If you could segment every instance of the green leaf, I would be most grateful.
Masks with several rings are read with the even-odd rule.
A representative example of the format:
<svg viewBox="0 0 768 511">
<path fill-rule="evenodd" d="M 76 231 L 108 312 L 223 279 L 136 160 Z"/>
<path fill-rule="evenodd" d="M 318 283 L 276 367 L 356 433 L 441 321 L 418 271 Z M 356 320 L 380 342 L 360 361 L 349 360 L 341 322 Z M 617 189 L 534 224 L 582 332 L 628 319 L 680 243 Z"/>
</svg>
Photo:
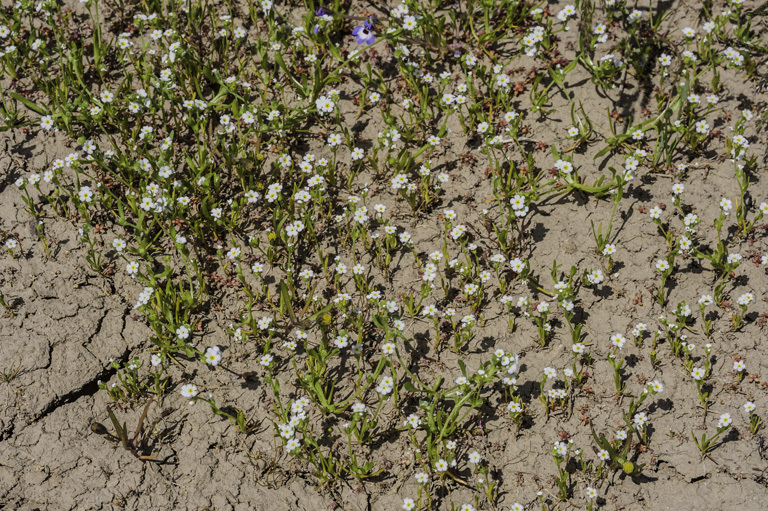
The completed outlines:
<svg viewBox="0 0 768 511">
<path fill-rule="evenodd" d="M 600 158 L 616 148 L 613 146 L 618 144 L 618 142 L 616 142 L 614 138 L 610 138 L 607 143 L 611 144 L 600 151 L 595 155 L 594 159 Z"/>
<path fill-rule="evenodd" d="M 403 383 L 403 387 L 409 392 L 411 392 L 415 393 L 420 392 L 411 382 L 407 381 Z"/>
<path fill-rule="evenodd" d="M 126 429 L 123 424 L 122 427 L 111 409 L 108 409 L 108 413 L 111 421 L 115 427 L 116 435 L 122 441 L 123 447 L 127 450 L 129 449 Z"/>
<path fill-rule="evenodd" d="M 464 362 L 460 359 L 457 362 L 461 370 L 463 376 L 466 377 L 467 373 L 466 372 L 466 367 Z"/>
<path fill-rule="evenodd" d="M 286 76 L 290 79 L 303 95 L 304 95 L 304 88 L 302 84 L 290 73 L 281 55 L 279 52 L 275 52 L 274 57 L 275 61 L 281 69 Z"/>
<path fill-rule="evenodd" d="M 294 326 L 299 325 L 299 322 L 295 315 L 295 313 L 292 305 L 289 291 L 285 280 L 281 280 L 280 287 L 280 307 L 281 311 L 286 310 Z"/>
<path fill-rule="evenodd" d="M 18 101 L 22 103 L 30 109 L 41 115 L 46 116 L 44 115 L 49 115 L 46 110 L 42 107 L 38 105 L 27 99 L 15 92 L 8 92 L 9 95 Z"/>
<path fill-rule="evenodd" d="M 376 314 L 374 315 L 373 316 L 373 321 L 376 326 L 380 329 L 386 331 L 387 329 L 386 325 L 382 319 L 381 315 L 377 314 Z"/>
<path fill-rule="evenodd" d="M 306 320 L 303 321 L 303 324 L 306 325 L 313 322 L 320 316 L 328 312 L 333 308 L 333 304 L 332 303 L 327 306 L 321 310 L 311 316 Z"/>
<path fill-rule="evenodd" d="M 315 394 L 321 402 L 321 404 L 325 407 L 326 407 L 328 403 L 324 394 L 324 390 L 322 387 L 320 382 L 316 382 L 313 387 L 315 391 Z"/>
</svg>

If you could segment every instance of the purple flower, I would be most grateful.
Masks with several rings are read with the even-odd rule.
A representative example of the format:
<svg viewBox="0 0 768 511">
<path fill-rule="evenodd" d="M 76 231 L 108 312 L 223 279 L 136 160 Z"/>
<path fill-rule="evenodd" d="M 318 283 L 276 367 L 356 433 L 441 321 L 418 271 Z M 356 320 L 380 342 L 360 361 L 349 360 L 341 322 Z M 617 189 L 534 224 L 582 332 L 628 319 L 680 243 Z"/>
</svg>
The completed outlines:
<svg viewBox="0 0 768 511">
<path fill-rule="evenodd" d="M 356 43 L 361 44 L 365 43 L 369 45 L 373 43 L 375 39 L 375 35 L 373 32 L 373 25 L 370 20 L 366 20 L 362 26 L 355 27 L 352 32 L 355 37 L 356 35 Z"/>
<path fill-rule="evenodd" d="M 326 15 L 325 11 L 321 8 L 318 8 L 315 12 L 315 16 L 318 17 L 322 17 Z M 319 24 L 316 24 L 313 29 L 313 34 L 317 34 L 320 29 L 321 28 Z"/>
</svg>

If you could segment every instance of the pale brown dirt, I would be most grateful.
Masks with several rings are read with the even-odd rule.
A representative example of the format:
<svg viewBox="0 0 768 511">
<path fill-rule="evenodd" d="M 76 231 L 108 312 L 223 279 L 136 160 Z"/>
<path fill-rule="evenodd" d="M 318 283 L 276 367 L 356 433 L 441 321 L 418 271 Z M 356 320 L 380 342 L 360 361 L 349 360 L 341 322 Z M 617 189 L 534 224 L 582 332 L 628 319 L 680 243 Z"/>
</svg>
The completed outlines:
<svg viewBox="0 0 768 511">
<path fill-rule="evenodd" d="M 385 474 L 359 488 L 354 480 L 319 490 L 315 481 L 276 444 L 267 400 L 271 395 L 258 371 L 258 353 L 252 346 L 239 344 L 225 333 L 238 314 L 237 297 L 233 292 L 203 319 L 202 331 L 196 333 L 200 345 L 220 345 L 226 350 L 224 364 L 236 373 L 255 371 L 246 382 L 226 371 L 191 365 L 174 375 L 174 384 L 189 380 L 216 396 L 217 403 L 244 409 L 259 427 L 246 438 L 202 403 L 191 406 L 175 391 L 150 408 L 148 422 L 167 434 L 155 452 L 164 464 L 143 463 L 90 431 L 92 422 L 108 423 L 106 393 L 98 390 L 98 381 L 116 381 L 109 359 L 125 361 L 137 355 L 147 363 L 150 330 L 131 308 L 140 287 L 119 269 L 114 278 L 99 277 L 88 267 L 76 225 L 50 213 L 44 220 L 51 244 L 51 258 L 45 256 L 13 181 L 72 151 L 61 135 L 13 132 L 0 137 L 0 229 L 19 234 L 21 258 L 1 257 L 0 286 L 15 315 L 0 315 L 0 371 L 18 363 L 22 369 L 11 382 L 0 382 L 0 508 L 24 510 L 147 509 L 283 510 L 400 509 L 403 497 L 416 495 L 414 455 L 404 436 L 377 443 L 370 455 Z M 714 337 L 713 403 L 706 420 L 706 431 L 713 432 L 718 414 L 729 411 L 736 423 L 710 460 L 702 460 L 689 434 L 704 432 L 694 382 L 665 347 L 660 370 L 651 368 L 648 348 L 625 347 L 636 360 L 627 369 L 630 393 L 639 394 L 644 379 L 661 379 L 665 392 L 646 403 L 651 423 L 651 450 L 639 458 L 648 466 L 640 478 L 613 477 L 613 484 L 599 493 L 603 508 L 629 510 L 724 509 L 763 510 L 768 499 L 764 430 L 752 438 L 741 405 L 752 399 L 762 416 L 768 404 L 766 330 L 755 322 L 758 313 L 766 313 L 766 272 L 749 257 L 768 252 L 764 229 L 751 242 L 735 240 L 729 247 L 745 257 L 727 294 L 756 293 L 752 319 L 740 333 L 730 332 L 727 317 L 718 320 Z M 487 322 L 463 358 L 471 372 L 497 348 L 520 353 L 520 388 L 531 414 L 517 439 L 498 393 L 475 419 L 482 433 L 460 439 L 460 452 L 481 451 L 501 485 L 501 510 L 515 502 L 534 503 L 537 490 L 553 496 L 555 466 L 548 451 L 564 430 L 592 457 L 589 429 L 580 424 L 580 415 L 544 417 L 538 399 L 538 383 L 543 367 L 568 368 L 572 359 L 567 329 L 561 327 L 548 348 L 537 348 L 534 324 L 521 316 L 511 334 L 496 295 L 484 312 Z M 672 175 L 640 173 L 621 203 L 622 217 L 615 222 L 619 265 L 597 292 L 582 288 L 579 303 L 595 362 L 589 382 L 595 394 L 577 396 L 574 410 L 582 408 L 599 430 L 611 431 L 621 423 L 621 411 L 628 403 L 615 401 L 611 369 L 605 358 L 610 335 L 643 321 L 654 331 L 661 310 L 647 291 L 658 279 L 652 264 L 666 247 L 654 224 L 637 209 L 665 202 L 670 212 Z M 595 254 L 589 221 L 607 223 L 612 203 L 574 195 L 536 205 L 531 214 L 533 241 L 526 256 L 537 274 L 548 275 L 554 258 L 566 269 L 575 264 L 581 270 L 600 266 L 602 258 Z M 493 190 L 484 174 L 485 158 L 455 127 L 432 166 L 448 165 L 452 179 L 435 211 L 451 208 L 482 234 L 481 212 Z M 681 180 L 686 186 L 685 202 L 697 205 L 703 235 L 713 241 L 712 223 L 720 196 L 735 198 L 737 191 L 731 163 L 701 155 Z M 606 106 L 639 117 L 648 99 L 635 87 L 617 91 L 611 102 L 601 98 L 579 67 L 566 80 L 597 123 L 607 122 Z M 441 248 L 441 224 L 434 215 L 412 219 L 408 206 L 380 182 L 374 201 L 383 203 L 411 233 L 421 253 Z M 693 307 L 701 293 L 711 293 L 713 273 L 694 260 L 681 260 L 668 298 L 672 305 L 685 300 Z M 754 95 L 755 83 L 745 83 L 737 71 L 723 72 L 722 112 L 764 105 L 765 94 Z M 551 103 L 559 111 L 543 122 L 530 114 L 531 138 L 566 147 L 567 101 L 555 95 Z M 409 260 L 398 267 L 387 296 L 418 287 L 418 273 Z M 603 145 L 595 143 L 575 158 L 588 182 L 608 170 L 593 156 Z M 453 379 L 460 374 L 453 354 L 421 371 Z M 429 350 L 431 323 L 418 319 L 408 322 L 407 332 Z M 742 356 L 755 380 L 737 385 L 731 367 L 734 354 Z M 768 201 L 763 163 L 750 190 L 756 202 Z M 456 485 L 440 509 L 471 500 L 469 491 Z M 757 155 L 765 152 L 765 132 L 757 133 L 753 122 L 747 134 Z M 132 431 L 144 407 L 117 412 Z M 401 426 L 404 414 L 388 409 L 383 420 L 384 428 Z M 367 113 L 364 137 L 375 138 L 380 117 Z M 458 155 L 469 151 L 479 156 L 475 167 L 458 164 Z M 684 7 L 666 24 L 677 30 L 689 14 Z M 286 396 L 299 397 L 288 373 L 281 378 Z M 111 225 L 103 236 L 106 251 L 119 226 Z M 494 254 L 493 245 L 478 234 L 478 246 Z M 551 166 L 551 153 L 539 153 L 539 165 Z M 518 98 L 518 110 L 527 110 L 529 101 L 526 93 Z M 357 86 L 347 82 L 341 90 L 353 97 Z M 701 334 L 690 337 L 697 346 L 707 342 Z M 709 149 L 725 152 L 722 142 L 715 141 Z M 519 286 L 509 294 L 533 296 Z M 356 108 L 343 110 L 352 123 Z"/>
</svg>

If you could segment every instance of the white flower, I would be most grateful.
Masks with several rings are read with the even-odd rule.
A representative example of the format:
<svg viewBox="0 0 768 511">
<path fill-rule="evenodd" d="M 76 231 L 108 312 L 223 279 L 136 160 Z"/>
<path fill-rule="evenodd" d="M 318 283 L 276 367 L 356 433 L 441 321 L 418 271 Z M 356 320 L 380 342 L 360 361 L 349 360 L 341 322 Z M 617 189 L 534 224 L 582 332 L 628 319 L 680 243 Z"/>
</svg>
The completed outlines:
<svg viewBox="0 0 768 511">
<path fill-rule="evenodd" d="M 696 132 L 701 134 L 708 135 L 710 130 L 710 126 L 707 122 L 706 120 L 701 120 L 695 123 Z"/>
<path fill-rule="evenodd" d="M 90 188 L 91 187 L 86 186 L 82 186 L 78 194 L 80 201 L 90 203 L 93 197 L 93 193 Z"/>
<path fill-rule="evenodd" d="M 292 453 L 290 452 L 292 452 L 300 447 L 300 440 L 294 438 L 287 441 L 285 447 L 286 452 Z"/>
<path fill-rule="evenodd" d="M 383 395 L 387 395 L 391 393 L 394 385 L 394 381 L 392 377 L 387 376 L 383 377 L 376 388 L 377 392 Z"/>
<path fill-rule="evenodd" d="M 415 414 L 412 414 L 407 417 L 406 424 L 413 428 L 418 428 L 421 423 L 421 421 L 419 417 Z"/>
<path fill-rule="evenodd" d="M 190 332 L 188 327 L 184 325 L 183 325 L 179 327 L 178 327 L 175 332 L 179 339 L 186 339 L 190 336 L 189 335 Z"/>
<path fill-rule="evenodd" d="M 517 211 L 522 210 L 526 207 L 525 197 L 517 194 L 510 199 L 510 204 L 513 210 Z"/>
<path fill-rule="evenodd" d="M 587 275 L 587 277 L 590 283 L 595 284 L 599 284 L 604 280 L 604 276 L 603 272 L 599 269 L 595 269 Z"/>
<path fill-rule="evenodd" d="M 214 346 L 207 349 L 204 357 L 207 364 L 214 366 L 218 364 L 222 356 L 220 348 L 218 346 Z"/>
<path fill-rule="evenodd" d="M 269 328 L 271 323 L 272 323 L 272 318 L 267 316 L 260 318 L 257 323 L 259 327 L 259 329 L 263 331 L 268 329 Z"/>
<path fill-rule="evenodd" d="M 119 253 L 121 253 L 126 246 L 126 244 L 124 240 L 117 238 L 112 241 L 112 245 L 115 250 Z"/>
<path fill-rule="evenodd" d="M 182 386 L 180 392 L 183 397 L 187 398 L 191 398 L 195 397 L 198 393 L 197 387 L 193 384 L 189 383 Z"/>
<path fill-rule="evenodd" d="M 43 116 L 40 121 L 40 126 L 47 131 L 53 128 L 54 124 L 51 116 Z"/>
<path fill-rule="evenodd" d="M 573 164 L 570 162 L 566 160 L 557 160 L 555 163 L 555 168 L 562 172 L 566 174 L 570 174 L 573 170 Z"/>
<path fill-rule="evenodd" d="M 567 454 L 568 450 L 568 446 L 569 445 L 564 442 L 555 442 L 554 445 L 554 449 L 557 454 L 562 457 L 563 457 Z"/>
<path fill-rule="evenodd" d="M 521 260 L 518 258 L 516 258 L 510 261 L 510 265 L 512 269 L 515 273 L 519 274 L 523 272 L 525 268 L 525 263 Z"/>
<path fill-rule="evenodd" d="M 416 28 L 417 24 L 416 22 L 416 18 L 413 16 L 405 16 L 403 19 L 403 27 L 405 30 L 412 31 Z"/>
</svg>

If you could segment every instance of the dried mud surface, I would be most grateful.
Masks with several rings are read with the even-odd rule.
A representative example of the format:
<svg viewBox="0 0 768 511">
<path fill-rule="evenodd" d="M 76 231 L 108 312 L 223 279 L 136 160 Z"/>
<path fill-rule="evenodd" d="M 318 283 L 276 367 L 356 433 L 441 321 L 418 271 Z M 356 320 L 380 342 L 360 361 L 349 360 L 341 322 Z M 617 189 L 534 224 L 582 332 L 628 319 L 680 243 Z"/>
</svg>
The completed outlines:
<svg viewBox="0 0 768 511">
<path fill-rule="evenodd" d="M 107 423 L 108 395 L 98 390 L 98 381 L 116 381 L 109 360 L 127 361 L 136 355 L 148 361 L 149 327 L 130 309 L 141 286 L 119 271 L 112 279 L 96 275 L 87 265 L 77 225 L 52 215 L 44 219 L 51 244 L 51 257 L 44 254 L 13 180 L 44 167 L 75 149 L 63 136 L 33 132 L 0 134 L 0 228 L 19 235 L 22 257 L 0 259 L 0 286 L 14 313 L 0 317 L 0 370 L 19 363 L 21 370 L 11 382 L 0 382 L 0 508 L 21 510 L 150 509 L 281 510 L 400 509 L 403 497 L 416 494 L 414 457 L 408 442 L 383 442 L 370 455 L 378 466 L 388 467 L 384 476 L 360 489 L 353 480 L 322 490 L 275 442 L 267 401 L 270 394 L 258 373 L 258 358 L 249 347 L 237 343 L 225 332 L 237 315 L 236 294 L 228 294 L 208 314 L 196 335 L 204 345 L 222 345 L 232 372 L 189 366 L 190 373 L 177 372 L 175 380 L 193 379 L 199 387 L 216 393 L 217 401 L 244 409 L 259 427 L 246 438 L 202 403 L 191 406 L 175 391 L 150 408 L 148 422 L 165 435 L 156 452 L 163 464 L 142 463 L 89 430 L 93 421 Z M 701 459 L 689 433 L 704 431 L 694 382 L 670 356 L 655 371 L 646 348 L 624 348 L 635 356 L 629 368 L 629 391 L 638 394 L 643 380 L 661 379 L 666 388 L 650 405 L 652 448 L 640 458 L 649 465 L 639 479 L 619 477 L 598 498 L 602 508 L 614 510 L 732 509 L 763 510 L 768 499 L 765 433 L 751 437 L 740 406 L 749 399 L 762 411 L 768 408 L 766 330 L 756 322 L 757 314 L 768 311 L 766 271 L 752 260 L 768 251 L 764 230 L 754 241 L 730 246 L 745 257 L 729 292 L 731 298 L 749 290 L 757 296 L 748 325 L 739 333 L 729 332 L 727 318 L 718 320 L 714 337 L 713 399 L 705 430 L 711 432 L 713 417 L 728 411 L 736 423 L 711 459 Z M 592 442 L 579 417 L 544 416 L 535 396 L 543 367 L 568 368 L 572 359 L 567 331 L 561 331 L 546 349 L 536 348 L 534 325 L 520 317 L 512 334 L 497 299 L 485 312 L 489 319 L 463 359 L 472 371 L 496 348 L 520 353 L 520 391 L 530 403 L 531 417 L 517 439 L 502 403 L 494 399 L 483 411 L 480 434 L 461 439 L 462 453 L 480 449 L 501 485 L 500 509 L 517 501 L 534 505 L 537 491 L 553 493 L 555 468 L 548 451 L 561 432 L 570 432 L 576 444 L 588 450 Z M 658 280 L 652 265 L 666 247 L 655 226 L 638 209 L 671 202 L 672 175 L 643 173 L 621 201 L 618 266 L 598 292 L 582 290 L 579 303 L 596 360 L 589 383 L 594 394 L 575 398 L 595 426 L 610 430 L 621 424 L 621 407 L 614 398 L 612 371 L 606 359 L 610 335 L 643 320 L 652 330 L 661 311 L 647 290 Z M 599 268 L 601 259 L 594 253 L 590 222 L 608 222 L 611 203 L 572 195 L 566 199 L 536 204 L 531 216 L 533 239 L 527 256 L 536 273 L 547 275 L 554 259 L 565 267 Z M 447 166 L 452 179 L 437 209 L 452 209 L 471 226 L 481 227 L 481 210 L 492 193 L 479 149 L 466 142 L 457 125 L 432 167 Z M 684 198 L 709 225 L 718 212 L 718 198 L 737 196 L 731 163 L 704 155 L 690 163 Z M 637 89 L 618 88 L 610 99 L 601 98 L 578 67 L 567 81 L 588 112 L 604 119 L 606 107 L 639 117 L 650 99 Z M 393 217 L 406 224 L 422 254 L 441 248 L 441 225 L 433 216 L 415 219 L 383 182 L 375 199 L 391 207 Z M 693 259 L 680 261 L 679 278 L 672 283 L 669 301 L 694 303 L 702 293 L 711 292 L 712 272 Z M 720 99 L 723 113 L 764 105 L 765 96 L 730 70 Z M 565 130 L 570 125 L 565 98 L 552 98 L 558 113 L 541 122 L 531 115 L 532 138 L 564 146 Z M 419 277 L 411 264 L 403 264 L 386 293 L 405 293 Z M 576 156 L 588 181 L 605 171 L 593 160 L 599 144 Z M 453 354 L 424 370 L 453 379 L 460 375 Z M 768 186 L 762 162 L 751 192 L 758 203 L 768 199 Z M 730 368 L 735 354 L 745 359 L 752 377 L 738 385 Z M 430 323 L 417 318 L 406 329 L 417 340 L 430 330 Z M 132 430 L 143 408 L 121 410 L 119 416 Z M 747 132 L 757 154 L 765 153 L 765 133 Z M 457 486 L 440 509 L 446 509 L 471 493 Z M 373 115 L 359 135 L 374 139 L 379 128 Z M 393 428 L 402 424 L 402 414 L 392 409 L 383 422 Z M 460 153 L 476 153 L 478 165 L 457 165 Z M 672 29 L 685 25 L 686 8 L 666 22 Z M 103 236 L 105 250 L 120 226 L 108 225 Z M 357 86 L 349 81 L 341 88 L 344 98 L 356 96 Z M 354 125 L 355 107 L 347 104 L 342 110 Z M 243 381 L 232 374 L 250 371 L 255 375 Z M 530 106 L 526 95 L 516 105 L 520 111 Z M 481 249 L 492 249 L 476 229 Z M 690 342 L 705 344 L 700 334 Z"/>
</svg>

